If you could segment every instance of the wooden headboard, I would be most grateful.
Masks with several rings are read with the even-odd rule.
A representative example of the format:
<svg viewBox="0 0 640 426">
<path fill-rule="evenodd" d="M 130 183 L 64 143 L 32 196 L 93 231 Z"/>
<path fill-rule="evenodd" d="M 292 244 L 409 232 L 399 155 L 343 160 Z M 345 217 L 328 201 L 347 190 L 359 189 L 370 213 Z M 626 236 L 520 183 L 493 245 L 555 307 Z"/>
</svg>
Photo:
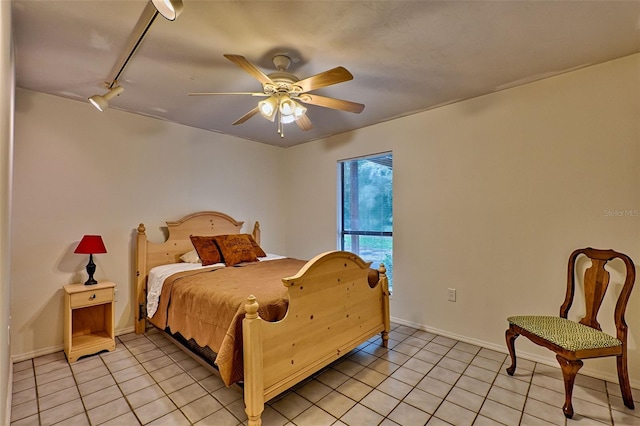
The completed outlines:
<svg viewBox="0 0 640 426">
<path fill-rule="evenodd" d="M 137 229 L 135 267 L 136 299 L 135 310 L 135 333 L 143 333 L 145 328 L 146 287 L 148 274 L 152 268 L 160 265 L 180 262 L 180 256 L 194 248 L 189 237 L 195 235 L 208 236 L 240 233 L 244 222 L 238 221 L 223 213 L 214 211 L 204 211 L 190 214 L 176 221 L 167 221 L 168 237 L 164 243 L 155 243 L 148 241 L 144 224 L 140 223 Z M 260 243 L 260 225 L 256 221 L 252 233 L 256 242 Z"/>
</svg>

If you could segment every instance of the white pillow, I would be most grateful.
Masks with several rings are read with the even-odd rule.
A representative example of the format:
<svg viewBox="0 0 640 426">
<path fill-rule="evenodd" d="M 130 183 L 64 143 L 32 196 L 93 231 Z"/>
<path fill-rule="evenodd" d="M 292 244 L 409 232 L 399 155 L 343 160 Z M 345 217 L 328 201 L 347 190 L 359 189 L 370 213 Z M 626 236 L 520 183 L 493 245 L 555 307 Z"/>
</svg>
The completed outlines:
<svg viewBox="0 0 640 426">
<path fill-rule="evenodd" d="M 201 263 L 201 260 L 198 255 L 195 249 L 180 256 L 180 260 L 186 263 Z"/>
</svg>

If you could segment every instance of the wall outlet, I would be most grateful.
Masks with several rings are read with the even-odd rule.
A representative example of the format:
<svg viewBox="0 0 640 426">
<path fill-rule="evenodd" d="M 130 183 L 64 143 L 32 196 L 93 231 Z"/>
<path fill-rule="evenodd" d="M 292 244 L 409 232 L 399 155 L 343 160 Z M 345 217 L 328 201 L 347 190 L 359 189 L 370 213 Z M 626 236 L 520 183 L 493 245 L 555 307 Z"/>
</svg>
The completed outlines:
<svg viewBox="0 0 640 426">
<path fill-rule="evenodd" d="M 452 288 L 448 288 L 448 301 L 452 302 L 456 302 L 456 289 Z"/>
</svg>

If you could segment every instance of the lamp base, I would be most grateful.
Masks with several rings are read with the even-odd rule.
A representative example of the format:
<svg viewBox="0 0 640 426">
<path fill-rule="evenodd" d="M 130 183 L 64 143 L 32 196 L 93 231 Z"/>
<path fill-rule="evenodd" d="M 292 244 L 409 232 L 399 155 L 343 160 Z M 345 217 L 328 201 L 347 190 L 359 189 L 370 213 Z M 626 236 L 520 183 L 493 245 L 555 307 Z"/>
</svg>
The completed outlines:
<svg viewBox="0 0 640 426">
<path fill-rule="evenodd" d="M 83 284 L 86 285 L 93 285 L 97 284 L 97 282 L 94 278 L 93 276 L 96 270 L 96 266 L 93 261 L 92 254 L 90 254 L 90 257 L 89 262 L 86 267 L 87 272 L 89 276 L 88 280 Z"/>
</svg>

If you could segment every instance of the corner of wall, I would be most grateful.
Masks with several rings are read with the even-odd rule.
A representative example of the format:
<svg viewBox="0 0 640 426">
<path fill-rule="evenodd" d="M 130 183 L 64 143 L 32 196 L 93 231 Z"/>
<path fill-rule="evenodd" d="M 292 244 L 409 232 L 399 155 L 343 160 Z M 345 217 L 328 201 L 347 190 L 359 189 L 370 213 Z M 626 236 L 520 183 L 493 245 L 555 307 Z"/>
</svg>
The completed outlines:
<svg viewBox="0 0 640 426">
<path fill-rule="evenodd" d="M 12 362 L 10 354 L 10 256 L 10 227 L 12 176 L 14 128 L 14 94 L 15 90 L 14 73 L 14 59 L 11 18 L 11 2 L 1 1 L 0 6 L 0 50 L 2 54 L 0 61 L 0 226 L 0 400 L 5 400 L 6 404 L 0 407 L 0 418 L 4 424 L 10 424 L 12 385 Z"/>
</svg>

